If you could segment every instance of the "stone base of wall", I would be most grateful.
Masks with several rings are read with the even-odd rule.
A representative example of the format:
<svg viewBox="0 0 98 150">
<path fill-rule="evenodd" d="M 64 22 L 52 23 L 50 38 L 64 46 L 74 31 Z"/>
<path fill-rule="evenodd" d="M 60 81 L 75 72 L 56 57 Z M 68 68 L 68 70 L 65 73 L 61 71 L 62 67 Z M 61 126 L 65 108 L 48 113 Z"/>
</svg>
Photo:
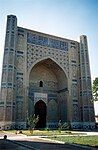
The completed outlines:
<svg viewBox="0 0 98 150">
<path fill-rule="evenodd" d="M 26 122 L 16 122 L 18 123 L 13 122 L 9 122 L 5 121 L 7 122 L 0 122 L 0 130 L 4 130 L 15 129 L 26 129 Z"/>
<path fill-rule="evenodd" d="M 26 122 L 16 122 L 15 127 L 16 125 L 16 129 L 26 129 Z"/>
<path fill-rule="evenodd" d="M 50 128 L 55 129 L 58 127 L 58 122 L 50 122 L 48 123 L 47 123 L 46 127 L 52 129 Z"/>
<path fill-rule="evenodd" d="M 6 130 L 13 129 L 15 125 L 15 122 L 7 121 L 5 122 L 0 122 L 0 130 Z"/>
<path fill-rule="evenodd" d="M 74 129 L 85 129 L 83 130 L 88 129 L 95 129 L 95 122 L 72 122 L 71 124 L 71 128 Z"/>
<path fill-rule="evenodd" d="M 26 129 L 27 127 L 26 126 L 26 122 L 15 122 L 17 123 L 13 122 L 0 122 L 0 130 L 4 130 L 15 129 L 17 130 L 18 129 L 22 130 L 20 129 Z M 72 122 L 71 124 L 71 128 L 74 129 L 82 129 L 86 130 L 89 129 L 87 130 L 92 129 L 90 130 L 94 129 L 95 129 L 95 122 Z M 50 122 L 46 124 L 46 128 L 51 128 L 49 129 L 53 128 L 51 129 L 57 129 L 58 125 L 58 122 Z"/>
</svg>

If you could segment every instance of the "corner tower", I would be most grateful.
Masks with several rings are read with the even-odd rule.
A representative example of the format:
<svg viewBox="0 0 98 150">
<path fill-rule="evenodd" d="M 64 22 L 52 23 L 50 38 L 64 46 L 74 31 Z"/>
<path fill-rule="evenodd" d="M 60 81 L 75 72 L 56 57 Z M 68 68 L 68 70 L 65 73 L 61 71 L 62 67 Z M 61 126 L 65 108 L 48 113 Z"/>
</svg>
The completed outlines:
<svg viewBox="0 0 98 150">
<path fill-rule="evenodd" d="M 80 108 L 81 112 L 81 121 L 85 129 L 86 128 L 90 126 L 92 128 L 93 128 L 95 124 L 94 115 L 94 107 L 92 101 L 92 96 L 91 81 L 90 66 L 89 61 L 88 46 L 87 41 L 87 37 L 85 35 L 81 35 L 83 36 L 80 36 L 80 65 L 79 63 L 80 67 L 80 102 L 81 110 Z"/>
<path fill-rule="evenodd" d="M 5 129 L 11 128 L 15 122 L 15 51 L 16 43 L 17 27 L 17 20 L 16 16 L 10 15 L 8 15 L 7 18 L 6 35 L 5 39 L 4 56 L 3 63 L 2 74 L 1 91 L 1 95 L 0 112 L 0 119 L 2 126 L 4 126 Z M 5 126 L 8 125 L 7 127 Z"/>
</svg>

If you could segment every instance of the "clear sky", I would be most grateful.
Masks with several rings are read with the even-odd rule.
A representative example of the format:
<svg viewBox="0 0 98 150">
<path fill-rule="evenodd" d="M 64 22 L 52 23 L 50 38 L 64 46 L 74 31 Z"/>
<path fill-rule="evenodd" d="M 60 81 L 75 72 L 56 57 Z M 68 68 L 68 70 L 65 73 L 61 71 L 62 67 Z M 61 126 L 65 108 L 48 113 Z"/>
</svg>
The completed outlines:
<svg viewBox="0 0 98 150">
<path fill-rule="evenodd" d="M 5 33 L 6 23 L 6 17 L 11 14 L 16 15 L 18 19 L 18 26 L 47 33 L 50 34 L 67 38 L 80 41 L 79 40 L 79 36 L 83 34 L 87 35 L 88 39 L 89 55 L 90 59 L 91 71 L 92 80 L 96 77 L 98 77 L 98 0 L 0 0 L 0 79 L 1 77 L 2 65 L 4 46 Z"/>
</svg>

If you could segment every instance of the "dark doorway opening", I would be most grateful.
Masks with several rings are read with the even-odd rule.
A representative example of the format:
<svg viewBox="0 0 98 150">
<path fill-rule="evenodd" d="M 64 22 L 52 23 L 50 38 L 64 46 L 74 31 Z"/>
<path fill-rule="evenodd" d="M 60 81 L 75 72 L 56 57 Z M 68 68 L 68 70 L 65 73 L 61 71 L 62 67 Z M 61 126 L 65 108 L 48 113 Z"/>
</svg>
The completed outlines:
<svg viewBox="0 0 98 150">
<path fill-rule="evenodd" d="M 39 83 L 39 87 L 43 87 L 43 82 L 41 80 Z"/>
<path fill-rule="evenodd" d="M 35 116 L 39 115 L 37 116 L 39 116 L 39 120 L 36 126 L 36 128 L 45 128 L 46 126 L 46 104 L 41 100 L 39 100 L 35 105 Z"/>
</svg>

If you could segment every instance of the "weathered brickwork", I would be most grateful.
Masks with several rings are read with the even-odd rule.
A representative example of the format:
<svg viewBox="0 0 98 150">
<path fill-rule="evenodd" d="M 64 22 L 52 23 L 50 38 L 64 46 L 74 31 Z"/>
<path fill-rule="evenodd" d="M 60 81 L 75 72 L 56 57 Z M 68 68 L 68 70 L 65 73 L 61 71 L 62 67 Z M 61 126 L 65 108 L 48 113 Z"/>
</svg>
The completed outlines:
<svg viewBox="0 0 98 150">
<path fill-rule="evenodd" d="M 5 42 L 4 53 L 3 65 L 2 72 L 1 95 L 0 100 L 0 129 L 19 128 L 26 128 L 27 119 L 31 114 L 39 115 L 39 121 L 37 125 L 38 128 L 43 128 L 47 127 L 52 128 L 56 128 L 60 119 L 62 123 L 70 123 L 72 128 L 95 128 L 94 111 L 93 103 L 91 102 L 92 98 L 91 80 L 88 51 L 87 41 L 87 37 L 84 35 L 80 36 L 80 42 L 68 39 L 58 37 L 27 29 L 17 26 L 17 20 L 16 16 L 10 15 L 7 18 L 7 22 Z"/>
</svg>

